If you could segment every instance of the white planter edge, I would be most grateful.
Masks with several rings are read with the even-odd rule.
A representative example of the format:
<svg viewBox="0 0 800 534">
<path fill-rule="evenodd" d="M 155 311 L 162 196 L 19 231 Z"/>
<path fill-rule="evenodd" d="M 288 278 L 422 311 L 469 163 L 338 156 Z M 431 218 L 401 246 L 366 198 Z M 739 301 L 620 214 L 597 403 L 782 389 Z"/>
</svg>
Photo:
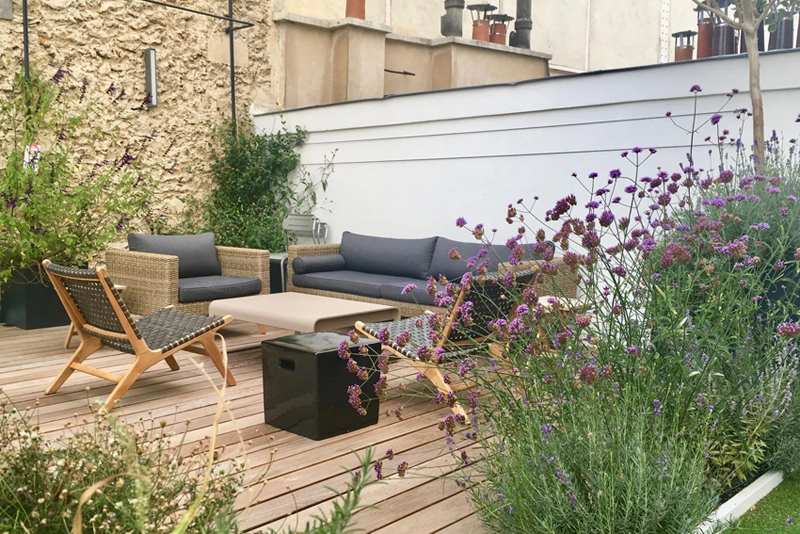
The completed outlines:
<svg viewBox="0 0 800 534">
<path fill-rule="evenodd" d="M 749 509 L 768 494 L 783 481 L 783 473 L 779 471 L 769 471 L 761 476 L 727 502 L 722 505 L 714 512 L 695 530 L 695 534 L 710 534 L 718 531 L 722 527 L 744 515 Z"/>
</svg>

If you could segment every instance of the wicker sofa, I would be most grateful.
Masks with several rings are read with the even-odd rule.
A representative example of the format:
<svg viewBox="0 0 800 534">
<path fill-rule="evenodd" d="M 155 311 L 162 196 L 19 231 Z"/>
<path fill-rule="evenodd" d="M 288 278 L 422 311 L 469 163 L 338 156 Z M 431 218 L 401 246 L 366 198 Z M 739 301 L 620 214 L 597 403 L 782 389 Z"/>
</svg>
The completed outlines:
<svg viewBox="0 0 800 534">
<path fill-rule="evenodd" d="M 444 274 L 451 280 L 457 281 L 463 273 L 467 271 L 466 259 L 485 246 L 479 243 L 460 243 L 439 236 L 425 240 L 407 240 L 361 236 L 345 232 L 342 238 L 342 244 L 298 245 L 288 247 L 287 291 L 354 300 L 398 307 L 403 316 L 410 317 L 429 311 L 444 311 L 433 305 L 432 299 L 426 292 L 427 277 Z M 539 293 L 575 298 L 577 293 L 577 277 L 557 258 L 552 261 L 560 266 L 555 285 L 545 286 Z M 387 267 L 386 256 L 395 254 L 390 263 L 402 263 L 407 255 L 422 257 L 423 276 L 419 267 L 414 274 L 407 269 Z M 489 257 L 490 261 L 489 270 L 502 270 L 511 251 L 502 245 L 492 247 Z M 362 255 L 361 261 L 347 261 L 354 253 L 353 241 L 359 241 Z M 403 296 L 400 289 L 409 282 L 417 285 L 417 289 Z M 464 259 L 452 261 L 449 257 L 449 251 L 453 248 L 457 248 Z M 418 249 L 405 254 L 399 251 L 408 246 Z M 364 291 L 359 290 L 362 282 L 374 286 Z M 372 259 L 363 257 L 365 249 L 373 251 Z M 376 294 L 374 288 L 375 284 L 382 284 Z M 337 278 L 345 283 L 329 283 Z M 425 264 L 424 256 L 429 250 L 430 254 Z M 532 254 L 525 259 L 536 261 Z"/>
<path fill-rule="evenodd" d="M 178 309 L 191 313 L 206 315 L 211 301 L 225 296 L 216 297 L 206 300 L 181 297 L 185 292 L 185 269 L 181 267 L 178 255 L 113 249 L 106 252 L 107 271 L 115 284 L 126 286 L 124 297 L 129 310 L 136 315 L 147 315 L 171 305 Z M 211 249 L 215 251 L 221 273 L 217 278 L 232 277 L 260 280 L 260 286 L 251 284 L 252 294 L 268 294 L 270 287 L 269 277 L 270 271 L 269 251 L 216 246 L 212 242 Z M 203 291 L 204 287 L 193 289 Z"/>
</svg>

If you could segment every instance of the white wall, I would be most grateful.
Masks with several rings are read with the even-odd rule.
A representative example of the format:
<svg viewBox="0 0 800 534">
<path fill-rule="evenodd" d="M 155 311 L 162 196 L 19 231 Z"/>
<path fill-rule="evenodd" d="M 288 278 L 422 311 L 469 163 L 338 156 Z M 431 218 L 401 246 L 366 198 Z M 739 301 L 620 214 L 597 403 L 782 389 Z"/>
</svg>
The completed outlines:
<svg viewBox="0 0 800 534">
<path fill-rule="evenodd" d="M 731 87 L 741 89 L 728 108 L 749 107 L 747 60 L 737 56 L 684 63 L 543 79 L 523 83 L 416 94 L 282 112 L 287 124 L 305 127 L 310 133 L 301 158 L 308 170 L 316 174 L 325 156 L 338 149 L 327 195 L 331 212 L 318 215 L 331 226 L 331 242 L 338 242 L 343 230 L 376 235 L 406 237 L 442 235 L 457 239 L 470 237 L 453 223 L 461 215 L 471 223 L 483 222 L 487 228 L 497 227 L 503 240 L 514 232 L 504 222 L 506 205 L 520 198 L 542 197 L 536 212 L 542 215 L 556 200 L 571 192 L 578 194 L 582 186 L 570 173 L 577 173 L 582 183 L 592 170 L 605 176 L 615 167 L 630 175 L 632 169 L 618 154 L 635 146 L 658 148 L 659 152 L 647 163 L 645 173 L 654 174 L 658 165 L 669 171 L 677 170 L 689 145 L 688 136 L 663 116 L 671 110 L 676 121 L 689 124 L 694 101 L 688 89 L 695 83 L 703 86 L 698 109 L 703 121 L 719 109 Z M 800 111 L 800 50 L 762 55 L 762 71 L 767 129 L 776 129 L 787 137 L 800 137 L 800 125 L 794 122 Z M 255 116 L 256 127 L 263 132 L 272 131 L 281 117 L 274 115 Z M 699 166 L 708 167 L 707 147 L 694 153 Z M 728 113 L 720 125 L 736 130 L 739 123 Z M 710 125 L 699 135 L 700 140 L 713 132 Z"/>
</svg>

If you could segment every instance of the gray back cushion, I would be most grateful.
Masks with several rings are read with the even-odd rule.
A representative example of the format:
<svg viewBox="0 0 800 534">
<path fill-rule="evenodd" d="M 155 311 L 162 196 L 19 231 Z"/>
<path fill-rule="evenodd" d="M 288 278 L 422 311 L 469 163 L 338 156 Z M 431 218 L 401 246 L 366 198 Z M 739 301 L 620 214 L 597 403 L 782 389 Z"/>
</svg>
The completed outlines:
<svg viewBox="0 0 800 534">
<path fill-rule="evenodd" d="M 477 256 L 480 250 L 488 248 L 488 254 L 484 257 L 489 259 L 489 272 L 496 271 L 499 263 L 509 261 L 511 250 L 505 244 L 495 245 L 487 245 L 481 242 L 458 242 L 439 236 L 434 252 L 428 275 L 437 278 L 442 275 L 453 281 L 459 280 L 468 269 L 466 265 L 467 260 L 471 257 Z M 534 254 L 529 245 L 525 245 L 526 250 L 523 260 L 541 259 L 538 255 Z M 454 248 L 458 249 L 461 259 L 454 260 L 449 257 L 449 252 Z"/>
<path fill-rule="evenodd" d="M 340 253 L 345 259 L 347 270 L 414 278 L 419 279 L 425 279 L 427 275 L 437 238 L 435 237 L 420 239 L 401 239 L 367 236 L 344 232 L 341 244 Z"/>
<path fill-rule="evenodd" d="M 179 278 L 189 278 L 209 276 L 218 276 L 222 274 L 215 247 L 215 237 L 213 233 L 208 233 L 197 235 L 179 235 L 173 236 L 132 233 L 127 236 L 130 251 L 171 255 L 179 257 Z"/>
<path fill-rule="evenodd" d="M 332 255 L 310 256 L 300 256 L 293 259 L 292 266 L 293 272 L 297 274 L 302 274 L 346 270 L 346 263 L 344 257 L 338 253 Z"/>
</svg>

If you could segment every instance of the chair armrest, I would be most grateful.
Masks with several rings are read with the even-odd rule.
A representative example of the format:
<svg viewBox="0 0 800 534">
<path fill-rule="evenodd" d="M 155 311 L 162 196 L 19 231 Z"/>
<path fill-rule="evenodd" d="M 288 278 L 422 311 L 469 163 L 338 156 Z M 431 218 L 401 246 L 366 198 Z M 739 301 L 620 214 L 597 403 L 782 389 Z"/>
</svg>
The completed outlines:
<svg viewBox="0 0 800 534">
<path fill-rule="evenodd" d="M 296 257 L 307 256 L 316 256 L 340 254 L 340 244 L 315 244 L 313 245 L 291 245 L 288 250 L 287 269 L 287 292 L 293 291 L 295 287 L 292 282 L 294 272 L 292 265 L 293 261 Z"/>
<path fill-rule="evenodd" d="M 216 249 L 223 276 L 229 276 L 257 278 L 262 281 L 262 289 L 260 294 L 268 294 L 270 290 L 270 257 L 269 250 L 251 249 L 217 246 Z"/>
<path fill-rule="evenodd" d="M 113 283 L 128 286 L 122 297 L 131 313 L 139 315 L 147 315 L 170 305 L 177 304 L 179 299 L 178 280 L 179 276 L 177 256 L 129 251 L 125 250 L 107 250 L 106 255 L 107 270 Z"/>
</svg>

